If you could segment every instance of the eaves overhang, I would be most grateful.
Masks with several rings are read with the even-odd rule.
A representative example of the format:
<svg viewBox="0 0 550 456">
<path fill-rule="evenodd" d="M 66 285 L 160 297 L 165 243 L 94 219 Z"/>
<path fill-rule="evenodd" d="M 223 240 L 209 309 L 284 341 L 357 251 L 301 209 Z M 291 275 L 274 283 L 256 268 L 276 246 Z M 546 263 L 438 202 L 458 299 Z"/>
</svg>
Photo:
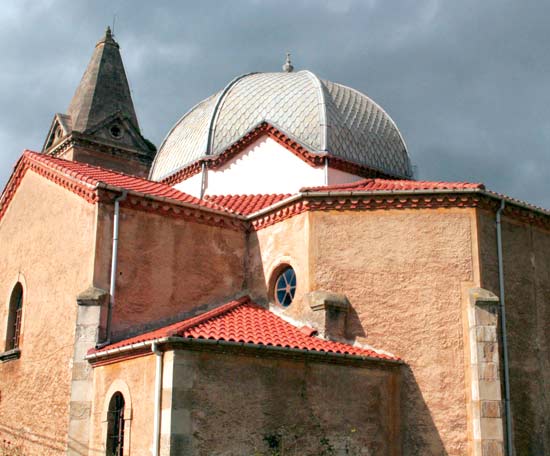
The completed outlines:
<svg viewBox="0 0 550 456">
<path fill-rule="evenodd" d="M 104 350 L 86 355 L 85 359 L 94 367 L 152 354 L 152 347 L 154 343 L 162 351 L 177 350 L 203 350 L 246 354 L 259 355 L 257 354 L 307 359 L 314 361 L 345 364 L 362 363 L 369 365 L 400 366 L 405 363 L 400 359 L 383 358 L 368 356 L 310 350 L 251 343 L 209 339 L 176 337 L 171 336 L 141 342 L 112 349 Z"/>
</svg>

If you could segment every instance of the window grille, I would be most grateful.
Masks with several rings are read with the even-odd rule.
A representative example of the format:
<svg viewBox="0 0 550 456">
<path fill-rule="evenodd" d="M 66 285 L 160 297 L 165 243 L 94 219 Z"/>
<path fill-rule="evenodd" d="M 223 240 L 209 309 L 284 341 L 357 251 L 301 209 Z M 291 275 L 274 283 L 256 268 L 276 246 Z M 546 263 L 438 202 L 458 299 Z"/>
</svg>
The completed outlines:
<svg viewBox="0 0 550 456">
<path fill-rule="evenodd" d="M 15 349 L 19 347 L 20 342 L 23 300 L 23 288 L 21 283 L 17 283 L 14 288 L 11 295 L 8 318 L 8 325 L 6 337 L 6 351 Z"/>
<path fill-rule="evenodd" d="M 107 445 L 106 444 L 107 449 L 106 456 L 123 456 L 124 436 L 124 410 L 125 402 L 121 393 L 117 391 L 113 396 L 109 404 L 108 414 Z"/>
</svg>

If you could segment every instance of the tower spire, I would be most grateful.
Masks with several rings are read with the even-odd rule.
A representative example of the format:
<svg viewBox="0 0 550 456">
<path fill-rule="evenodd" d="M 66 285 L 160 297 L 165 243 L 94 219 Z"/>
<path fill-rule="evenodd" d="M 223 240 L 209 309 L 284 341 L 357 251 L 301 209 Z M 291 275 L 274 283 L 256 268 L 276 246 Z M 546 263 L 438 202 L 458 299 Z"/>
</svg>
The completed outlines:
<svg viewBox="0 0 550 456">
<path fill-rule="evenodd" d="M 88 65 L 71 101 L 66 114 L 56 114 L 42 152 L 69 159 L 87 162 L 131 174 L 146 176 L 156 151 L 154 145 L 145 139 L 141 134 L 118 44 L 114 38 L 110 27 L 108 26 L 103 37 L 97 42 Z"/>
<path fill-rule="evenodd" d="M 96 45 L 92 57 L 68 108 L 68 113 L 71 117 L 74 130 L 84 131 L 92 127 L 102 120 L 116 112 L 120 112 L 130 120 L 135 127 L 139 129 L 138 122 L 133 103 L 118 44 L 113 38 L 111 30 L 108 25 L 104 36 Z"/>
</svg>

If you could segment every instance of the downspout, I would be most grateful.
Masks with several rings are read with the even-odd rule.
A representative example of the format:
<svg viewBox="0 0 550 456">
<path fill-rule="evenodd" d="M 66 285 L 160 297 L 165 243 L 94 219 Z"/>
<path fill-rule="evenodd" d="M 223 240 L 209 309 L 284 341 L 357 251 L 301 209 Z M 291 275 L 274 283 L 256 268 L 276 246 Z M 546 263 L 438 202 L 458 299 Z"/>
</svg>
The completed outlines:
<svg viewBox="0 0 550 456">
<path fill-rule="evenodd" d="M 111 325 L 113 308 L 115 303 L 116 279 L 117 270 L 118 252 L 119 221 L 120 219 L 120 202 L 126 199 L 127 195 L 127 191 L 123 189 L 122 194 L 115 198 L 114 203 L 113 228 L 112 247 L 111 270 L 109 292 L 109 301 L 106 328 L 106 340 L 97 347 L 100 348 L 109 344 L 111 336 Z"/>
<path fill-rule="evenodd" d="M 328 167 L 329 169 L 328 160 L 328 156 L 325 157 L 324 170 L 324 177 L 325 185 L 328 185 L 328 176 L 329 172 Z"/>
<path fill-rule="evenodd" d="M 499 295 L 500 293 L 500 324 L 502 329 L 503 365 L 505 401 L 506 430 L 507 450 L 507 456 L 513 456 L 512 424 L 511 419 L 510 388 L 508 348 L 507 337 L 504 281 L 503 256 L 501 218 L 505 205 L 505 201 L 501 199 L 501 204 L 496 214 L 497 255 L 498 261 Z"/>
<path fill-rule="evenodd" d="M 161 397 L 162 385 L 163 352 L 158 349 L 157 341 L 153 341 L 151 348 L 156 357 L 155 391 L 154 402 L 154 419 L 153 456 L 159 456 L 160 431 Z"/>
<path fill-rule="evenodd" d="M 200 195 L 200 199 L 204 199 L 203 198 L 206 191 L 207 179 L 207 174 L 206 176 L 207 171 L 206 167 L 206 163 L 203 161 L 201 165 L 201 184 Z"/>
</svg>

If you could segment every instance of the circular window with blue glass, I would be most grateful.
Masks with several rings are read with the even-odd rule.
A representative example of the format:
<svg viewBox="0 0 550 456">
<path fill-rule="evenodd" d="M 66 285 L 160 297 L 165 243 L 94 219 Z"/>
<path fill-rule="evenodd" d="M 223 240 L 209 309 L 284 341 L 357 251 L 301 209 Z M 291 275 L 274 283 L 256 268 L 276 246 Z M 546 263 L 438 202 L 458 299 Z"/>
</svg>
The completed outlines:
<svg viewBox="0 0 550 456">
<path fill-rule="evenodd" d="M 294 298 L 296 289 L 296 276 L 295 272 L 293 268 L 288 266 L 281 271 L 277 277 L 275 284 L 275 288 L 274 292 L 276 301 L 283 307 L 288 307 L 292 302 Z"/>
</svg>

